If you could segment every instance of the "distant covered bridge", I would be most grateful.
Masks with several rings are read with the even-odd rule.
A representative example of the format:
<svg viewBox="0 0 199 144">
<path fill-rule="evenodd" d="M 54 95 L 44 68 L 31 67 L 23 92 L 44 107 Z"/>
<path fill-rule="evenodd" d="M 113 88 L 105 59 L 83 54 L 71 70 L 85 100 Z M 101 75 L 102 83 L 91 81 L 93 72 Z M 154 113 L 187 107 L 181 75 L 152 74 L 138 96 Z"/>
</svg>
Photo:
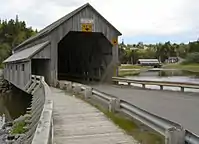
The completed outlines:
<svg viewBox="0 0 199 144">
<path fill-rule="evenodd" d="M 109 78 L 112 76 L 114 69 L 118 62 L 118 37 L 122 34 L 102 16 L 88 3 L 84 5 L 65 16 L 48 26 L 35 35 L 24 42 L 15 48 L 14 47 L 13 54 L 9 58 L 4 61 L 5 65 L 4 76 L 6 80 L 7 80 L 19 88 L 23 89 L 30 80 L 32 74 L 37 75 L 43 75 L 48 84 L 52 85 L 56 85 L 58 80 L 62 80 L 69 79 L 67 80 L 77 79 L 81 80 L 86 78 L 100 80 L 105 77 Z M 107 68 L 109 69 L 109 72 L 106 72 Z"/>
<path fill-rule="evenodd" d="M 161 64 L 158 59 L 138 59 L 138 64 L 142 66 L 150 66 L 159 67 L 157 68 L 161 67 Z"/>
</svg>

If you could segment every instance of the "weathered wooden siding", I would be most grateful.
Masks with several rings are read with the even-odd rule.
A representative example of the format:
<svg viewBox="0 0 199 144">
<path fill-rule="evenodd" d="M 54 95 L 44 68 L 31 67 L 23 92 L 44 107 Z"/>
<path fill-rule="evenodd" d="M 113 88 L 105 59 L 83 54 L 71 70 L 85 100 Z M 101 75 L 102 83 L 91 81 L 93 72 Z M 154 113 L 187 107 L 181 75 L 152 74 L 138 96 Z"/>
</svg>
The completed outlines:
<svg viewBox="0 0 199 144">
<path fill-rule="evenodd" d="M 50 45 L 47 46 L 36 54 L 31 58 L 33 59 L 50 59 L 51 55 L 50 49 Z"/>
<path fill-rule="evenodd" d="M 106 38 L 107 38 L 111 43 L 113 39 L 118 39 L 119 34 L 112 26 L 108 25 L 106 21 L 104 20 L 96 13 L 89 7 L 87 7 L 81 11 L 77 14 L 72 17 L 55 29 L 51 32 L 49 36 L 49 40 L 51 41 L 51 75 L 52 81 L 50 82 L 54 85 L 56 84 L 57 80 L 57 59 L 58 53 L 57 55 L 58 44 L 60 40 L 66 36 L 68 32 L 73 31 L 81 31 L 81 24 L 80 22 L 81 18 L 85 18 L 94 19 L 94 27 L 93 32 L 99 32 L 103 33 Z M 116 45 L 112 47 L 112 51 L 113 59 L 111 60 L 115 61 L 116 64 L 118 60 L 118 55 L 117 57 L 118 51 L 118 46 Z"/>
<path fill-rule="evenodd" d="M 7 64 L 6 68 L 4 70 L 4 78 L 17 87 L 23 90 L 26 85 L 31 79 L 31 63 L 30 61 L 26 61 L 26 62 L 15 63 L 11 63 Z M 24 66 L 24 70 L 23 68 Z"/>
</svg>

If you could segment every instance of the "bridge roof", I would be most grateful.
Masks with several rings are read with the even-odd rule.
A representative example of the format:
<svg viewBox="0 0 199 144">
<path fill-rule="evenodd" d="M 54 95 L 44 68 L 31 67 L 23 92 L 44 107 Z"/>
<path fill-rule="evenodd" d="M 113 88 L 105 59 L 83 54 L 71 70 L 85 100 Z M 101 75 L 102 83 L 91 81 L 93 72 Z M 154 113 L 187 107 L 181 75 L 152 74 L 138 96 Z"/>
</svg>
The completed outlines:
<svg viewBox="0 0 199 144">
<path fill-rule="evenodd" d="M 39 51 L 49 44 L 49 41 L 47 41 L 42 43 L 41 43 L 28 48 L 23 50 L 16 53 L 15 53 L 5 60 L 3 63 L 7 63 L 15 61 L 19 61 L 26 60 L 32 57 L 33 56 Z"/>
<path fill-rule="evenodd" d="M 138 59 L 138 61 L 143 62 L 159 62 L 159 60 L 157 59 Z"/>
<path fill-rule="evenodd" d="M 86 4 L 80 7 L 68 14 L 51 24 L 40 31 L 34 36 L 33 36 L 22 43 L 13 49 L 14 50 L 16 50 L 28 43 L 30 43 L 30 42 L 35 40 L 43 36 L 48 34 L 53 30 L 69 19 L 84 9 L 84 8 L 89 7 L 101 17 L 108 25 L 112 26 L 115 31 L 120 35 L 122 35 L 121 32 L 120 32 L 109 22 L 96 10 L 88 3 L 86 3 Z"/>
</svg>

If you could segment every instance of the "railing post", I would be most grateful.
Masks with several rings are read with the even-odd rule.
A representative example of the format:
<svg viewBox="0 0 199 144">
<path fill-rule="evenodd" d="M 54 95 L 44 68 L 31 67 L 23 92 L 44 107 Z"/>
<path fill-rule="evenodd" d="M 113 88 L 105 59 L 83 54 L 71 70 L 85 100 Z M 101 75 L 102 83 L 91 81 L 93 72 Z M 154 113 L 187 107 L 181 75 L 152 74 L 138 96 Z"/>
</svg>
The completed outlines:
<svg viewBox="0 0 199 144">
<path fill-rule="evenodd" d="M 118 85 L 119 82 L 117 81 L 113 81 L 113 84 Z"/>
<path fill-rule="evenodd" d="M 146 88 L 145 84 L 142 84 L 142 88 Z"/>
<path fill-rule="evenodd" d="M 181 144 L 185 142 L 185 130 L 182 128 L 178 129 L 174 127 L 171 128 L 166 130 L 165 134 L 166 134 L 165 140 L 165 144 Z"/>
<path fill-rule="evenodd" d="M 163 85 L 160 85 L 160 90 L 163 90 Z"/>
<path fill-rule="evenodd" d="M 127 82 L 129 87 L 130 85 L 131 87 L 131 82 Z"/>
<path fill-rule="evenodd" d="M 66 89 L 67 91 L 71 91 L 72 89 L 72 82 L 66 82 L 65 85 L 66 85 Z"/>
<path fill-rule="evenodd" d="M 184 87 L 181 87 L 181 92 L 184 92 Z"/>
<path fill-rule="evenodd" d="M 109 112 L 115 112 L 120 110 L 120 100 L 116 98 L 111 98 L 109 102 L 109 106 L 108 109 L 109 107 Z"/>
<path fill-rule="evenodd" d="M 89 99 L 92 95 L 92 88 L 90 87 L 86 87 L 85 91 L 84 96 L 85 99 Z"/>
<path fill-rule="evenodd" d="M 73 90 L 75 94 L 79 94 L 81 91 L 81 85 L 79 84 L 75 84 L 74 86 L 74 90 Z"/>
</svg>

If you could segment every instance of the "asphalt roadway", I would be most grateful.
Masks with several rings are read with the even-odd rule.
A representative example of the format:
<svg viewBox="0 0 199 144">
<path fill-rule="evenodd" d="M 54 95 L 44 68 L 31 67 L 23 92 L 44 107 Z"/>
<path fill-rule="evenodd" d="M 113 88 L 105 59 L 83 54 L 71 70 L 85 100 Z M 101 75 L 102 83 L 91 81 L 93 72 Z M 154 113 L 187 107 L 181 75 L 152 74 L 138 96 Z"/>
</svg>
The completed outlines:
<svg viewBox="0 0 199 144">
<path fill-rule="evenodd" d="M 199 93 L 192 93 L 184 92 L 186 93 L 170 91 L 152 90 L 138 88 L 134 88 L 125 86 L 100 85 L 96 85 L 92 87 L 95 88 L 101 91 L 111 95 L 127 101 L 138 107 L 148 111 L 149 112 L 160 116 L 180 124 L 186 129 L 196 134 L 197 135 L 199 135 Z"/>
</svg>

